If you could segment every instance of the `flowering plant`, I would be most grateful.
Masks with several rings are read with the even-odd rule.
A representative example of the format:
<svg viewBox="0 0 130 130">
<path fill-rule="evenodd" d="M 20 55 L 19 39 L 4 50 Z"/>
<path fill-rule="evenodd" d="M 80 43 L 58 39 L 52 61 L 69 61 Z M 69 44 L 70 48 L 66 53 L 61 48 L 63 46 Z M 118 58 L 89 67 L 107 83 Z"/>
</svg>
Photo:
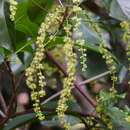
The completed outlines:
<svg viewBox="0 0 130 130">
<path fill-rule="evenodd" d="M 130 63 L 130 24 L 129 20 L 130 16 L 126 13 L 130 7 L 125 7 L 124 3 L 112 0 L 110 1 L 106 0 L 97 2 L 93 0 L 92 1 L 78 0 L 30 0 L 12 0 L 6 1 L 2 0 L 0 7 L 4 15 L 1 15 L 4 30 L 0 35 L 0 39 L 5 44 L 0 46 L 1 62 L 1 66 L 5 69 L 11 80 L 12 87 L 9 96 L 11 100 L 5 98 L 3 94 L 3 90 L 8 93 L 7 88 L 2 87 L 2 90 L 0 96 L 0 101 L 2 108 L 0 111 L 1 119 L 0 127 L 6 130 L 9 129 L 13 129 L 32 121 L 34 119 L 44 126 L 53 126 L 53 124 L 67 130 L 83 129 L 102 130 L 111 130 L 123 128 L 126 129 L 130 129 L 130 123 L 129 94 L 128 92 L 130 83 L 129 79 Z M 20 86 L 28 90 L 27 94 L 31 99 L 25 105 L 22 104 L 24 111 L 19 111 L 19 103 L 16 99 L 21 88 Z M 116 3 L 118 6 L 119 14 L 114 11 Z M 21 81 L 26 83 L 21 85 Z M 6 72 L 1 71 L 2 75 Z M 32 125 L 27 124 L 29 128 Z M 17 65 L 14 68 L 13 64 Z M 28 105 L 29 109 L 25 107 Z"/>
</svg>

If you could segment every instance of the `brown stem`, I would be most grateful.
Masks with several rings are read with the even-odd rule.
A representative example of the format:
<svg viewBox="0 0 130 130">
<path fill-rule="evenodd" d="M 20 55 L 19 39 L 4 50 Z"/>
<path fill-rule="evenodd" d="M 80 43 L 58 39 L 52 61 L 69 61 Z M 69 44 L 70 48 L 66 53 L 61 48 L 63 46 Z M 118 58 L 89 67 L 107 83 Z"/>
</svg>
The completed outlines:
<svg viewBox="0 0 130 130">
<path fill-rule="evenodd" d="M 4 62 L 6 66 L 6 69 L 9 75 L 11 82 L 13 90 L 12 88 L 13 92 L 13 94 L 11 98 L 10 102 L 8 106 L 8 110 L 7 111 L 8 115 L 10 115 L 10 113 L 14 112 L 16 108 L 17 103 L 16 98 L 16 86 L 15 77 L 11 69 L 10 64 L 5 58 L 5 62 Z"/>
<path fill-rule="evenodd" d="M 75 87 L 85 98 L 93 107 L 96 107 L 96 103 L 88 94 L 84 93 L 85 92 L 81 90 L 83 89 L 81 89 L 79 84 L 75 81 L 74 80 L 74 85 Z"/>
<path fill-rule="evenodd" d="M 63 6 L 63 5 L 61 0 L 57 0 L 57 2 L 62 8 Z"/>
<path fill-rule="evenodd" d="M 46 55 L 50 60 L 51 61 L 56 65 L 59 70 L 63 73 L 65 77 L 68 77 L 68 73 L 66 72 L 64 68 L 52 55 L 47 51 L 45 53 Z M 91 99 L 89 95 L 86 94 L 88 93 L 84 93 L 80 87 L 80 85 L 76 82 L 74 82 L 74 85 L 75 87 L 84 97 L 92 106 L 96 107 L 96 102 L 95 101 Z"/>
<path fill-rule="evenodd" d="M 68 73 L 66 72 L 64 68 L 52 55 L 47 51 L 45 53 L 46 55 L 50 60 L 52 62 L 56 65 L 59 70 L 63 73 L 65 77 L 68 77 Z"/>
<path fill-rule="evenodd" d="M 86 84 L 98 79 L 103 77 L 109 74 L 110 74 L 111 71 L 107 71 L 107 72 L 102 73 L 96 76 L 86 80 L 79 83 L 79 85 L 82 85 Z M 44 101 L 40 104 L 43 105 L 57 97 L 62 93 L 62 90 L 60 91 L 48 98 Z M 71 89 L 74 89 L 76 87 L 72 86 Z M 82 87 L 83 86 L 81 86 L 81 87 Z"/>
<path fill-rule="evenodd" d="M 3 96 L 1 90 L 0 91 L 0 103 L 2 108 L 5 114 L 7 111 L 7 107 Z"/>
</svg>

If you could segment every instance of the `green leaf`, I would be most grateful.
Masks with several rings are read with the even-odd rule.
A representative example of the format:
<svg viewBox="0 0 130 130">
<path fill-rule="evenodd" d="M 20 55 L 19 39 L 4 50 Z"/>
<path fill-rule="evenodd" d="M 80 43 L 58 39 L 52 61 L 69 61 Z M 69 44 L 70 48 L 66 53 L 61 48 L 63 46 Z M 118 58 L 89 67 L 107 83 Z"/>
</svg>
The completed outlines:
<svg viewBox="0 0 130 130">
<path fill-rule="evenodd" d="M 11 54 L 11 51 L 3 47 L 0 47 L 0 62 L 3 62 L 4 58 Z"/>
<path fill-rule="evenodd" d="M 45 44 L 47 45 L 45 46 L 48 49 L 53 47 L 57 45 L 61 45 L 64 44 L 63 37 L 56 36 L 54 39 L 54 40 L 51 41 L 49 43 L 48 40 L 49 40 L 48 38 L 45 40 L 46 43 Z M 48 42 L 48 44 L 46 44 Z"/>
<path fill-rule="evenodd" d="M 87 78 L 90 78 L 102 73 L 108 70 L 106 64 L 104 60 L 103 60 L 101 55 L 95 52 L 91 51 L 90 51 L 86 54 L 88 55 L 87 58 L 87 65 L 88 67 L 86 72 L 82 72 L 82 75 Z M 95 69 L 96 68 L 98 69 Z"/>
<path fill-rule="evenodd" d="M 12 130 L 18 127 L 19 126 L 20 126 L 28 122 L 29 121 L 34 119 L 35 118 L 35 114 L 33 113 L 31 114 L 30 114 L 18 116 L 14 118 L 10 121 L 9 122 L 6 127 L 3 128 L 3 130 Z"/>
<path fill-rule="evenodd" d="M 69 101 L 65 104 L 67 104 L 69 108 L 67 109 L 72 111 L 73 109 L 73 111 L 80 110 L 80 108 L 77 103 L 72 101 Z M 51 101 L 43 105 L 45 108 L 49 108 L 49 107 L 53 108 L 57 108 L 58 106 L 58 102 L 56 101 Z"/>
<path fill-rule="evenodd" d="M 24 2 L 19 2 L 17 9 L 16 15 L 15 18 L 16 19 L 15 22 L 15 26 L 16 30 L 20 31 L 24 33 L 29 36 L 36 36 L 37 34 L 38 29 L 38 25 L 33 22 L 30 20 L 27 12 L 28 2 L 26 1 L 22 1 Z"/>
<path fill-rule="evenodd" d="M 130 4 L 129 0 L 113 0 L 111 4 L 110 10 L 110 14 L 109 15 L 117 19 L 122 21 L 130 19 Z"/>
<path fill-rule="evenodd" d="M 28 0 L 28 13 L 30 20 L 36 23 L 40 24 L 44 20 L 47 13 L 48 13 L 52 6 L 54 2 L 54 0 Z M 36 14 L 38 15 L 33 15 Z"/>
<path fill-rule="evenodd" d="M 74 40 L 77 39 L 77 34 L 78 32 L 82 32 L 83 33 L 82 38 L 88 42 L 88 43 L 92 43 L 95 44 L 95 45 L 100 43 L 100 39 L 97 34 L 97 33 L 92 30 L 89 26 L 88 23 L 82 22 L 81 24 L 81 28 L 80 26 L 79 30 L 73 32 L 73 38 Z"/>
<path fill-rule="evenodd" d="M 87 48 L 87 49 L 95 52 L 100 53 L 99 48 L 96 44 L 87 42 L 84 43 L 86 44 L 81 46 L 80 44 L 76 43 L 75 45 L 80 47 Z"/>
<path fill-rule="evenodd" d="M 33 53 L 34 52 L 31 46 L 36 40 L 34 37 L 33 39 L 32 39 L 25 41 L 17 43 L 15 54 L 19 53 L 20 52 L 28 52 Z"/>
<path fill-rule="evenodd" d="M 60 124 L 60 119 L 57 117 L 55 117 L 51 120 L 46 120 L 41 122 L 41 124 L 45 126 L 50 126 L 48 127 L 53 126 L 59 126 Z M 70 115 L 67 115 L 65 118 L 65 120 L 71 124 L 71 125 L 75 125 L 75 124 L 83 122 L 78 118 Z"/>
<path fill-rule="evenodd" d="M 107 10 L 109 10 L 112 0 L 103 0 L 100 2 L 103 2 Z"/>
<path fill-rule="evenodd" d="M 113 108 L 109 108 L 109 113 L 108 113 L 110 118 L 111 118 L 112 121 L 116 129 L 122 129 L 129 130 L 130 129 L 130 125 L 125 119 L 127 116 L 125 113 L 120 111 L 119 108 L 115 107 L 111 107 Z"/>
<path fill-rule="evenodd" d="M 9 121 L 9 122 L 6 127 L 3 128 L 3 130 L 12 130 L 23 125 L 32 121 L 34 121 L 38 119 L 36 118 L 34 113 L 30 114 L 27 114 L 18 116 Z M 56 112 L 54 111 L 45 111 L 42 113 L 46 116 L 46 120 L 47 119 L 51 117 L 51 118 L 55 116 L 56 114 Z M 51 108 L 55 108 L 57 107 L 57 103 L 56 101 L 53 101 L 49 102 L 45 104 L 44 103 L 44 108 L 49 108 L 51 105 Z M 69 109 L 73 110 L 77 108 L 73 108 L 71 107 L 75 107 L 77 106 L 76 104 L 78 103 L 72 102 L 71 101 L 67 103 L 69 105 Z M 78 115 L 73 112 L 66 112 L 67 115 L 70 115 L 78 117 L 80 116 Z M 55 123 L 54 121 L 53 123 Z"/>
<path fill-rule="evenodd" d="M 5 56 L 4 49 L 5 48 L 0 47 L 0 57 L 4 57 Z"/>
<path fill-rule="evenodd" d="M 9 49 L 11 48 L 11 42 L 10 37 L 8 31 L 8 29 L 6 21 L 6 16 L 4 8 L 5 6 L 5 0 L 0 0 L 0 46 L 3 46 Z"/>
<path fill-rule="evenodd" d="M 41 124 L 48 127 L 57 126 L 61 123 L 60 122 L 59 120 L 44 120 L 46 121 L 41 121 Z"/>
<path fill-rule="evenodd" d="M 120 99 L 124 99 L 125 98 L 127 94 L 125 93 L 121 94 L 118 94 L 114 97 Z"/>
<path fill-rule="evenodd" d="M 57 36 L 56 36 L 54 40 L 50 41 L 45 47 L 48 49 L 57 45 L 61 45 L 64 44 L 63 37 Z M 85 45 L 82 46 L 82 47 L 86 48 L 95 52 L 96 52 L 100 53 L 99 48 L 95 43 L 92 43 L 86 42 Z M 79 47 L 81 47 L 81 46 L 80 44 L 76 43 L 75 45 Z M 48 39 L 44 40 L 47 42 Z"/>
<path fill-rule="evenodd" d="M 122 9 L 122 11 L 126 16 L 129 20 L 130 18 L 130 1 L 128 0 L 117 0 L 118 4 L 119 4 L 121 9 Z"/>
<path fill-rule="evenodd" d="M 38 120 L 37 119 L 35 115 L 35 113 L 30 113 L 32 114 L 26 114 L 18 116 L 9 121 L 7 125 L 2 129 L 5 130 L 14 130 L 14 129 L 26 124 L 27 123 L 34 121 Z M 54 115 L 52 116 L 56 115 L 56 112 L 52 112 L 54 111 L 50 112 L 43 112 L 44 115 L 49 116 Z"/>
</svg>

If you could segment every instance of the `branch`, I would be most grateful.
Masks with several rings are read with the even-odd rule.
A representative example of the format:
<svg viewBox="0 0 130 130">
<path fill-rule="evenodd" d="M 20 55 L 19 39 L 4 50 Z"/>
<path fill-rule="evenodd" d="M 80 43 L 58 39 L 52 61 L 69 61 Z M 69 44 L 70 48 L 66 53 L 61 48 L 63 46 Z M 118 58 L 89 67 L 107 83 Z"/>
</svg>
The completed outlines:
<svg viewBox="0 0 130 130">
<path fill-rule="evenodd" d="M 7 116 L 0 110 L 0 115 L 4 118 Z"/>
<path fill-rule="evenodd" d="M 50 53 L 46 51 L 45 53 L 46 55 L 57 67 L 64 75 L 66 77 L 68 77 L 68 74 L 65 70 L 61 64 L 60 66 L 60 64 Z M 80 87 L 80 85 L 76 82 L 74 82 L 74 85 L 75 87 L 84 97 L 93 107 L 96 107 L 96 102 L 95 102 L 91 99 L 89 95 L 86 94 L 88 93 L 84 93 Z"/>
<path fill-rule="evenodd" d="M 11 82 L 13 90 L 13 94 L 11 98 L 10 103 L 9 102 L 7 113 L 9 114 L 14 110 L 15 112 L 17 102 L 16 99 L 16 88 L 15 77 L 11 69 L 9 62 L 5 59 L 5 62 L 4 62 L 6 66 L 6 71 L 8 72 Z M 13 109 L 13 105 L 15 105 L 15 106 Z"/>
<path fill-rule="evenodd" d="M 68 73 L 66 72 L 64 68 L 52 55 L 47 51 L 45 52 L 46 56 L 50 59 L 50 62 L 51 60 L 53 64 L 54 63 L 59 70 L 63 73 L 65 77 L 68 77 Z"/>
<path fill-rule="evenodd" d="M 61 0 L 57 0 L 58 4 L 62 7 L 64 7 L 64 5 L 62 4 Z"/>
<path fill-rule="evenodd" d="M 79 85 L 83 85 L 91 82 L 98 79 L 103 77 L 111 73 L 111 71 L 107 71 L 105 72 L 100 74 L 87 80 L 80 82 Z"/>
<path fill-rule="evenodd" d="M 79 83 L 79 85 L 82 85 L 86 84 L 98 79 L 103 77 L 111 73 L 109 72 L 111 71 L 107 71 L 105 72 L 100 74 L 96 76 L 84 81 Z M 61 94 L 63 90 L 60 91 L 48 98 L 44 101 L 40 104 L 43 105 L 57 97 Z M 72 86 L 71 89 L 74 89 L 76 87 Z M 83 86 L 81 86 L 81 87 L 82 87 Z"/>
<path fill-rule="evenodd" d="M 46 55 L 57 67 L 64 75 L 66 77 L 68 77 L 68 73 L 66 72 L 64 68 L 52 55 L 47 51 L 45 53 Z M 90 96 L 83 92 L 81 88 L 80 89 L 80 85 L 81 85 L 83 84 L 79 84 L 75 81 L 74 80 L 74 85 L 75 87 L 84 97 L 93 107 L 96 107 L 96 102 L 90 98 Z M 72 86 L 71 90 L 73 88 Z M 107 73 L 108 75 L 108 72 Z M 54 95 L 54 97 L 55 97 L 55 96 Z"/>
<path fill-rule="evenodd" d="M 79 84 L 75 81 L 74 82 L 74 86 L 84 97 L 95 109 L 96 105 L 96 101 L 93 100 L 88 94 L 83 91 L 82 90 Z"/>
<path fill-rule="evenodd" d="M 0 91 L 0 103 L 2 108 L 5 114 L 7 111 L 7 107 L 3 96 L 1 90 Z"/>
</svg>

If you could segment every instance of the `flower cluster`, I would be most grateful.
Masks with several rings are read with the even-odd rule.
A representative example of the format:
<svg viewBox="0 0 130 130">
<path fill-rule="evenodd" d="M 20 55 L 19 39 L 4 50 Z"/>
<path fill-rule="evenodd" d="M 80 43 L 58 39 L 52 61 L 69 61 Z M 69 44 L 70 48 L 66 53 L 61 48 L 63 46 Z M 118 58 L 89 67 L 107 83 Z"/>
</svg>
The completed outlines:
<svg viewBox="0 0 130 130">
<path fill-rule="evenodd" d="M 123 30 L 124 30 L 123 39 L 127 44 L 126 49 L 129 63 L 129 69 L 128 67 L 129 73 L 130 75 L 130 23 L 126 21 L 122 21 L 124 22 L 120 22 L 122 23 L 120 24 Z M 130 81 L 128 83 L 130 86 Z"/>
<path fill-rule="evenodd" d="M 83 40 L 76 40 L 76 41 L 81 47 L 77 50 L 80 50 L 78 51 L 82 53 L 81 54 L 80 59 L 83 60 L 79 63 L 82 65 L 82 72 L 86 72 L 87 66 L 86 61 L 87 63 L 87 52 L 86 54 L 87 49 L 85 48 L 83 48 L 83 46 L 85 43 L 85 41 Z"/>
<path fill-rule="evenodd" d="M 15 20 L 15 16 L 17 9 L 18 2 L 15 0 L 9 0 L 10 5 L 10 9 L 11 15 L 10 13 L 10 18 L 13 22 Z"/>
<path fill-rule="evenodd" d="M 130 115 L 128 115 L 125 119 L 129 124 L 130 122 Z"/>
<path fill-rule="evenodd" d="M 66 33 L 66 37 L 64 39 L 64 43 L 65 43 L 63 47 L 64 52 L 66 57 L 65 58 L 66 62 L 66 66 L 68 75 L 68 77 L 64 78 L 63 83 L 64 88 L 62 93 L 60 97 L 60 99 L 58 103 L 59 104 L 57 110 L 58 116 L 62 119 L 62 123 L 63 123 L 65 128 L 69 130 L 70 130 L 70 126 L 64 119 L 65 115 L 64 114 L 68 107 L 66 104 L 66 102 L 70 99 L 71 95 L 71 87 L 73 84 L 73 82 L 75 78 L 75 73 L 76 69 L 75 71 L 76 63 L 76 56 L 74 52 L 73 51 L 73 41 L 71 37 L 72 35 L 71 31 L 72 27 L 72 25 L 71 24 L 67 24 L 64 28 L 64 29 Z"/>
<path fill-rule="evenodd" d="M 72 0 L 74 4 L 78 4 L 80 1 L 81 0 Z"/>
<path fill-rule="evenodd" d="M 103 119 L 103 120 L 106 124 L 108 129 L 109 128 L 111 130 L 113 130 L 113 127 L 112 122 L 109 116 L 108 111 L 108 105 L 110 105 L 110 104 L 115 98 L 115 94 L 116 92 L 114 88 L 112 88 L 114 87 L 110 88 L 110 92 L 107 92 L 103 90 L 100 91 L 99 97 L 97 97 L 97 100 L 96 100 L 98 104 L 97 108 L 96 106 L 96 111 L 98 114 L 99 112 L 101 117 L 99 118 Z"/>
<path fill-rule="evenodd" d="M 112 79 L 113 83 L 116 81 L 117 81 L 116 71 L 116 67 L 114 61 L 114 60 L 110 54 L 107 48 L 106 42 L 107 41 L 103 40 L 100 42 L 100 46 L 99 46 L 101 54 L 102 54 L 103 59 L 107 60 L 106 61 L 106 65 L 107 63 L 108 67 L 111 72 L 112 76 L 111 77 L 111 81 Z"/>
<path fill-rule="evenodd" d="M 32 90 L 31 95 L 31 97 L 34 102 L 33 107 L 34 105 L 34 110 L 39 120 L 43 120 L 45 118 L 43 114 L 42 113 L 40 105 L 40 99 L 45 96 L 45 92 L 44 87 L 46 86 L 45 77 L 43 74 L 44 69 L 45 67 L 43 61 L 43 60 L 45 57 L 44 53 L 45 49 L 45 47 L 46 43 L 44 43 L 47 32 L 50 33 L 50 28 L 51 30 L 51 36 L 53 35 L 53 31 L 54 31 L 58 30 L 58 26 L 54 26 L 56 27 L 52 29 L 52 28 L 54 24 L 57 25 L 61 19 L 62 10 L 63 9 L 58 7 L 58 8 L 55 9 L 53 13 L 51 12 L 48 14 L 45 20 L 41 25 L 40 30 L 39 28 L 36 44 L 36 52 L 32 62 L 30 66 L 27 68 L 26 73 L 27 78 L 26 83 L 27 81 L 27 86 Z"/>
<path fill-rule="evenodd" d="M 82 39 L 82 34 L 83 36 L 82 32 L 79 31 L 80 29 L 81 24 L 82 20 L 82 18 L 80 18 L 77 16 L 77 14 L 82 14 L 85 12 L 79 7 L 77 6 L 79 5 L 77 5 L 73 6 L 73 10 L 72 8 L 73 11 L 76 15 L 74 16 L 70 19 L 74 22 L 75 22 L 74 26 L 74 30 L 76 33 L 77 40 L 75 42 L 80 46 L 78 50 L 79 50 L 80 53 L 81 51 L 81 57 L 80 55 L 81 62 L 80 63 L 82 66 L 82 71 L 85 72 L 87 68 L 86 61 L 87 63 L 87 52 L 86 54 L 87 50 L 88 49 L 84 48 L 83 47 L 85 43 L 85 40 Z"/>
<path fill-rule="evenodd" d="M 111 72 L 111 79 L 113 82 L 113 86 L 114 85 L 114 81 L 115 83 L 117 81 L 116 70 L 117 72 L 116 68 L 116 65 L 113 58 L 112 57 L 108 49 L 107 48 L 107 44 L 105 40 L 103 39 L 101 30 L 98 24 L 95 24 L 94 20 L 91 14 L 92 13 L 87 13 L 85 14 L 87 18 L 86 20 L 89 26 L 92 30 L 96 32 L 100 39 L 100 43 L 99 48 L 100 52 L 102 55 L 103 59 L 105 59 L 106 63 L 107 64 L 109 69 Z"/>
<path fill-rule="evenodd" d="M 95 23 L 95 21 L 91 13 L 90 12 L 86 12 L 85 14 L 86 18 L 85 20 L 88 24 L 88 25 L 93 31 L 97 33 L 100 38 L 102 37 L 102 35 L 101 30 L 97 23 Z"/>
</svg>

